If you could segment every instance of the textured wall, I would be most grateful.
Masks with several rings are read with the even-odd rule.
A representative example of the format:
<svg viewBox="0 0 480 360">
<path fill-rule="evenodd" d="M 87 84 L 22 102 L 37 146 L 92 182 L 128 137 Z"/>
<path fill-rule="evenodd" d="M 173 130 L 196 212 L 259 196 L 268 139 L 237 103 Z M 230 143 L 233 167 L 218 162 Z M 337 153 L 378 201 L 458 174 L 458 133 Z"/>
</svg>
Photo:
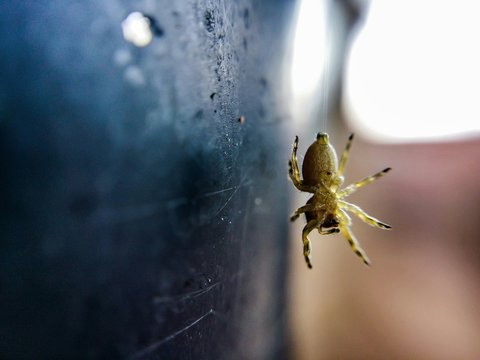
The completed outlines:
<svg viewBox="0 0 480 360">
<path fill-rule="evenodd" d="M 281 92 L 285 36 L 293 5 L 291 1 L 74 1 L 2 2 L 0 6 L 0 200 L 0 358 L 5 359 L 107 359 L 123 358 L 156 359 L 280 359 L 285 345 L 284 304 L 288 207 L 286 193 L 287 124 Z M 120 23 L 133 10 L 141 10 L 153 18 L 160 30 L 149 47 L 137 48 L 122 39 Z"/>
</svg>

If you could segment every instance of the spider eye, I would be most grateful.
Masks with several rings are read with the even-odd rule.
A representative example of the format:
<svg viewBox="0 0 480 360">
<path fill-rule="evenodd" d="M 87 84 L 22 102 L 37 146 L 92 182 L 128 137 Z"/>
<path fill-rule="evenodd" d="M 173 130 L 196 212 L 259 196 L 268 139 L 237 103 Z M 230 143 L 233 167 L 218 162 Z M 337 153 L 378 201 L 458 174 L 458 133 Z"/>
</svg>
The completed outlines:
<svg viewBox="0 0 480 360">
<path fill-rule="evenodd" d="M 332 175 L 332 173 L 328 171 L 327 174 L 327 175 L 331 176 L 329 175 Z"/>
</svg>

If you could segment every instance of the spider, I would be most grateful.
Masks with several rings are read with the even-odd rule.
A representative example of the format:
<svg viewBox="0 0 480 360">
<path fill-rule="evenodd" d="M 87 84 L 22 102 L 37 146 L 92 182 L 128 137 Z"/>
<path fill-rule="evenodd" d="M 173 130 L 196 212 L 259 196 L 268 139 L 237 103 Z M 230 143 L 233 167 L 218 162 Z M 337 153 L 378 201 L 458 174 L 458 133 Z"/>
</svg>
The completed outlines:
<svg viewBox="0 0 480 360">
<path fill-rule="evenodd" d="M 347 211 L 352 213 L 368 224 L 383 229 L 390 229 L 391 226 L 378 220 L 367 214 L 359 207 L 344 200 L 343 199 L 357 190 L 385 175 L 391 168 L 389 167 L 360 181 L 341 189 L 340 188 L 344 180 L 343 175 L 354 135 L 350 135 L 344 151 L 338 164 L 336 152 L 330 143 L 328 133 L 318 133 L 315 141 L 308 149 L 305 155 L 302 167 L 303 180 L 301 179 L 297 160 L 298 136 L 295 137 L 291 159 L 289 163 L 289 175 L 295 187 L 301 191 L 314 194 L 306 204 L 297 209 L 291 217 L 291 221 L 295 220 L 304 212 L 307 222 L 302 232 L 303 248 L 304 257 L 308 267 L 312 268 L 310 256 L 311 246 L 308 234 L 316 228 L 321 235 L 335 234 L 341 232 L 348 242 L 355 253 L 367 266 L 371 262 L 350 229 L 351 219 Z"/>
</svg>

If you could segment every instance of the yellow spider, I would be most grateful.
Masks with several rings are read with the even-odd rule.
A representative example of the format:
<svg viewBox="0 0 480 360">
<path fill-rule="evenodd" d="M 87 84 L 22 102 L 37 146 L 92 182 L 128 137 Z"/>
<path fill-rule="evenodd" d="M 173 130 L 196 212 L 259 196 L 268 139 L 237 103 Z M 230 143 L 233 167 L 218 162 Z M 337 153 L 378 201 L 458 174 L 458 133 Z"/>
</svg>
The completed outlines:
<svg viewBox="0 0 480 360">
<path fill-rule="evenodd" d="M 305 212 L 307 223 L 302 232 L 303 248 L 304 256 L 308 267 L 312 268 L 310 257 L 310 241 L 307 235 L 316 228 L 321 235 L 326 235 L 341 232 L 347 240 L 355 254 L 361 258 L 367 266 L 371 263 L 350 229 L 351 221 L 348 211 L 356 215 L 367 224 L 383 229 L 390 229 L 391 226 L 376 219 L 367 214 L 357 206 L 348 202 L 343 199 L 362 187 L 385 175 L 391 168 L 386 169 L 342 189 L 340 187 L 344 180 L 343 175 L 353 138 L 353 133 L 349 138 L 338 165 L 336 152 L 329 142 L 328 133 L 318 133 L 316 140 L 308 149 L 305 155 L 302 167 L 303 180 L 301 179 L 297 161 L 298 136 L 295 137 L 291 159 L 289 163 L 289 175 L 295 187 L 301 191 L 314 194 L 306 204 L 297 209 L 291 217 L 291 221 L 296 220 L 301 214 Z"/>
</svg>

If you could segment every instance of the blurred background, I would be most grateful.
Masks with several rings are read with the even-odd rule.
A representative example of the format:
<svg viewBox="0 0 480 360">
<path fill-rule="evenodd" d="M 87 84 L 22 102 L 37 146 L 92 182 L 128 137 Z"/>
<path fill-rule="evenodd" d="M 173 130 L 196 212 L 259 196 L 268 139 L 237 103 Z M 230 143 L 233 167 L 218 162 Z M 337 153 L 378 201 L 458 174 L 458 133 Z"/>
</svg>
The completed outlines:
<svg viewBox="0 0 480 360">
<path fill-rule="evenodd" d="M 0 320 L 0 359 L 385 359 L 480 359 L 480 235 L 480 108 L 477 100 L 480 85 L 479 10 L 472 1 L 326 0 L 203 0 L 193 1 L 66 0 L 0 3 Z M 373 262 L 366 268 L 340 235 L 324 237 L 312 233 L 313 269 L 308 271 L 302 255 L 301 232 L 305 220 L 289 223 L 289 214 L 307 201 L 309 195 L 298 192 L 288 178 L 288 162 L 295 134 L 300 137 L 299 162 L 318 131 L 327 132 L 339 156 L 351 131 L 356 134 L 346 172 L 346 185 L 392 166 L 390 174 L 352 195 L 350 201 L 394 227 L 388 232 L 373 228 L 354 218 L 353 231 Z"/>
<path fill-rule="evenodd" d="M 296 49 L 297 63 L 293 64 L 292 81 L 298 108 L 294 108 L 296 132 L 301 136 L 299 154 L 303 154 L 313 140 L 317 131 L 328 131 L 339 156 L 351 131 L 356 134 L 346 172 L 346 184 L 357 181 L 388 166 L 394 168 L 388 175 L 353 194 L 348 200 L 394 227 L 390 232 L 375 229 L 355 218 L 352 229 L 372 260 L 371 268 L 364 266 L 340 235 L 322 236 L 312 233 L 314 270 L 308 271 L 302 255 L 301 232 L 304 223 L 295 223 L 291 229 L 290 317 L 293 329 L 294 359 L 472 359 L 480 357 L 480 280 L 480 111 L 478 105 L 480 79 L 478 38 L 480 7 L 467 1 L 318 1 L 302 0 L 298 14 L 297 44 L 306 44 Z M 295 200 L 291 210 L 305 203 L 308 196 L 291 190 Z"/>
</svg>

